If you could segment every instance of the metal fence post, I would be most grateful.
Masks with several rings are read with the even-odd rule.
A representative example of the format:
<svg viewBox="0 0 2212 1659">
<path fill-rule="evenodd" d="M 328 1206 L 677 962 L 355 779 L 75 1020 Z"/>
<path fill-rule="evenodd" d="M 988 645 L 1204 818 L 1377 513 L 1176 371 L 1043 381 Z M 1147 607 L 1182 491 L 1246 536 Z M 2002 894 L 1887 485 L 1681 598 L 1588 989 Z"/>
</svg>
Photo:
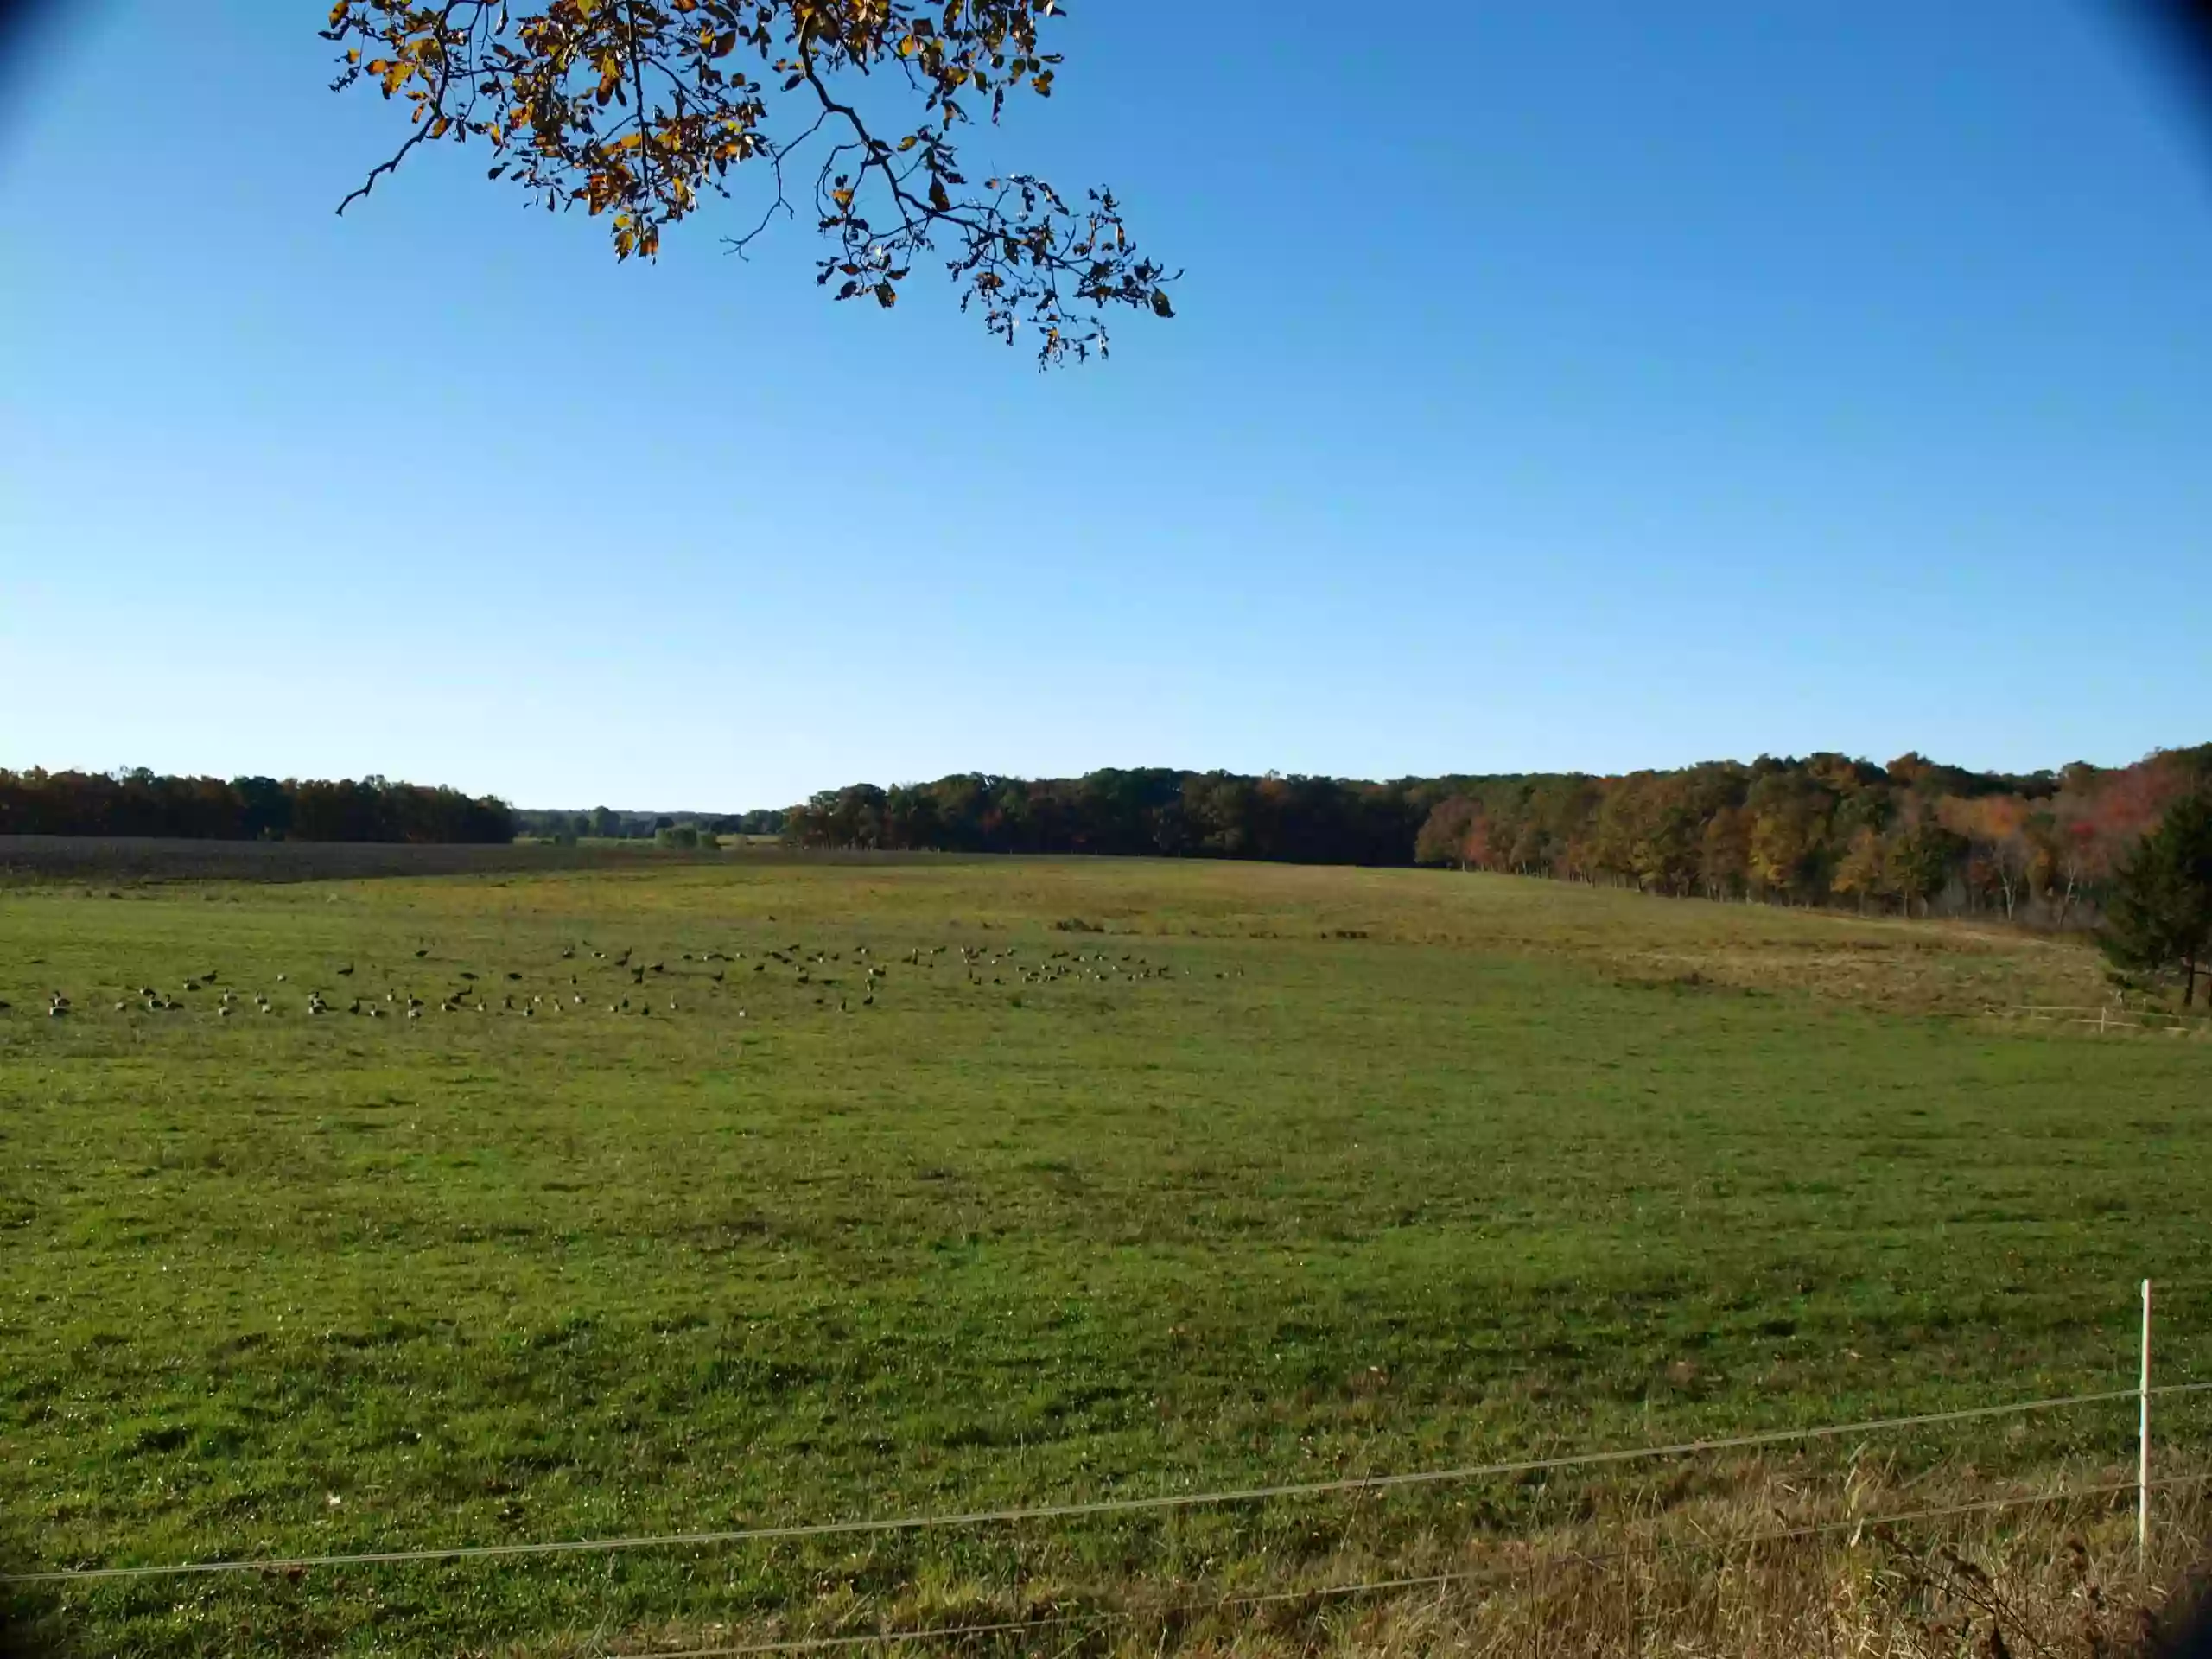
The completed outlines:
<svg viewBox="0 0 2212 1659">
<path fill-rule="evenodd" d="M 2138 1534 L 2139 1557 L 2146 1573 L 2149 1567 L 2150 1481 L 2150 1423 L 2152 1282 L 2147 1277 L 2141 1283 L 2142 1311 L 2139 1403 Z"/>
</svg>

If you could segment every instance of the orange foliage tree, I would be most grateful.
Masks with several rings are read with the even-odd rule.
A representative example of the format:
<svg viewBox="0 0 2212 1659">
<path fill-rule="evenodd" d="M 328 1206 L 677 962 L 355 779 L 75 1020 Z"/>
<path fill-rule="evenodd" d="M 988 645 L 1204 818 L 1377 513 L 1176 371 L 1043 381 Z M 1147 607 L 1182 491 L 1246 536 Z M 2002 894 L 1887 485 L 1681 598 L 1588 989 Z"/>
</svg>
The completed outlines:
<svg viewBox="0 0 2212 1659">
<path fill-rule="evenodd" d="M 802 202 L 830 247 L 817 262 L 817 281 L 836 298 L 894 306 L 918 255 L 939 250 L 964 310 L 1009 345 L 1027 324 L 1045 364 L 1104 353 L 1112 308 L 1169 317 L 1171 272 L 1137 250 L 1112 190 L 1101 186 L 1073 198 L 1026 172 L 970 181 L 960 156 L 958 134 L 979 114 L 996 124 L 1012 95 L 1050 96 L 1062 57 L 1044 45 L 1056 0 L 545 0 L 535 7 L 497 0 L 335 0 L 323 35 L 341 51 L 336 88 L 368 85 L 407 108 L 409 133 L 339 207 L 358 200 L 424 143 L 477 144 L 489 159 L 488 177 L 509 180 L 540 205 L 606 216 L 617 258 L 655 256 L 664 232 L 747 176 L 760 180 L 760 217 L 730 241 L 741 251 Z"/>
</svg>

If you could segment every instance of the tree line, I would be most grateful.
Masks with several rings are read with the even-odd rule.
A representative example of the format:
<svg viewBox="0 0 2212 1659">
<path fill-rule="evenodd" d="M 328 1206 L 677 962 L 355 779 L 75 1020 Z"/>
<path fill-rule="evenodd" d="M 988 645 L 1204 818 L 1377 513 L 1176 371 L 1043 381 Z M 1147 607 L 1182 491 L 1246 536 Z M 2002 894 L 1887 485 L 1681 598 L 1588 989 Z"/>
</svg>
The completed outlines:
<svg viewBox="0 0 2212 1659">
<path fill-rule="evenodd" d="M 1410 862 L 1416 833 L 1427 814 L 1450 791 L 1443 779 L 1375 783 L 1311 777 L 1250 776 L 1158 769 L 1109 769 L 1071 779 L 1029 779 L 973 773 L 886 788 L 866 783 L 818 793 L 785 814 L 785 838 L 801 846 L 912 850 L 1205 856 L 1318 863 L 1400 865 Z"/>
<path fill-rule="evenodd" d="M 678 813 L 621 810 L 602 805 L 586 810 L 563 809 L 519 809 L 516 814 L 518 834 L 569 844 L 583 839 L 650 840 L 663 844 L 692 845 L 717 836 L 779 836 L 784 831 L 785 814 L 781 809 L 760 809 L 740 813 L 683 812 Z"/>
<path fill-rule="evenodd" d="M 2059 927 L 2101 917 L 2122 862 L 2171 803 L 2212 780 L 2212 744 L 2109 769 L 2083 763 L 2026 775 L 1972 772 L 1909 753 L 1883 766 L 1830 753 L 1605 776 L 1566 773 L 1406 779 L 1386 782 L 1139 768 L 1039 780 L 970 773 L 887 788 L 864 783 L 822 792 L 785 814 L 785 836 L 799 846 L 991 852 L 1182 855 L 1371 865 L 1425 864 L 1625 887 L 1658 894 L 1849 907 L 1906 916 L 1990 912 Z"/>
<path fill-rule="evenodd" d="M 328 842 L 502 843 L 514 839 L 516 813 L 501 799 L 372 778 L 334 780 L 166 776 L 141 768 L 116 773 L 0 770 L 0 834 Z"/>
<path fill-rule="evenodd" d="M 2212 745 L 2158 753 L 2127 767 L 2105 768 L 2082 764 L 2022 776 L 1971 772 L 1909 753 L 1882 766 L 1835 754 L 1717 763 L 1618 777 L 1486 779 L 1456 789 L 1422 823 L 1414 853 L 1415 861 L 1626 886 L 1662 894 L 1850 907 L 1904 916 L 1992 912 L 2061 928 L 2101 916 L 2127 857 L 2172 804 L 2212 785 Z"/>
</svg>

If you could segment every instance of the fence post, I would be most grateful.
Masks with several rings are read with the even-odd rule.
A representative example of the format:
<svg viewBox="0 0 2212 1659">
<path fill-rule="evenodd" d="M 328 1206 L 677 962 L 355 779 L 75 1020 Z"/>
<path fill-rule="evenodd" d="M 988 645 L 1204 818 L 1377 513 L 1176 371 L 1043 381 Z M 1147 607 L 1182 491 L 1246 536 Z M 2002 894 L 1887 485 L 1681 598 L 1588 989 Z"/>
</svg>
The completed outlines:
<svg viewBox="0 0 2212 1659">
<path fill-rule="evenodd" d="M 2142 1311 L 2139 1405 L 2138 1532 L 2139 1558 L 2146 1573 L 2149 1567 L 2150 1471 L 2150 1419 L 2152 1281 L 2146 1278 L 2141 1283 Z"/>
</svg>

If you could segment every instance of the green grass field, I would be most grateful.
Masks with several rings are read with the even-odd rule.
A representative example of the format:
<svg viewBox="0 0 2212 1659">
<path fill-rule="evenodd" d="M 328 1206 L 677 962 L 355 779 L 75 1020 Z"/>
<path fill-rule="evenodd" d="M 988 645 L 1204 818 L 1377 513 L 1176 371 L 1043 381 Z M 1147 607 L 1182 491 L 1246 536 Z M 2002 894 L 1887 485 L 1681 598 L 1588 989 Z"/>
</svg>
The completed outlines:
<svg viewBox="0 0 2212 1659">
<path fill-rule="evenodd" d="M 1440 874 L 1139 861 L 809 861 L 746 855 L 601 869 L 340 882 L 0 888 L 0 1546 L 16 1569 L 540 1540 L 905 1514 L 1373 1472 L 2126 1386 L 2134 1377 L 2134 1281 L 2164 1278 L 2161 1380 L 2212 1376 L 2212 1041 L 2006 1030 L 1986 1008 L 2099 997 L 2096 963 L 2071 944 Z M 1376 1550 L 1541 1522 L 1607 1502 L 1597 1477 L 1456 1486 L 1054 1527 L 475 1565 L 334 1570 L 23 1590 L 17 1604 L 102 1650 L 449 1651 L 825 1628 L 889 1607 L 957 1611 L 1039 1586 L 1078 1601 L 1132 1578 L 1251 1583 L 1357 1533 Z M 2121 1460 L 2133 1420 L 2126 1408 L 1897 1439 L 1880 1453 L 1955 1473 Z M 1666 1499 L 1700 1477 L 1674 1466 L 1601 1478 Z M 2163 1421 L 2177 1437 L 2212 1423 L 2177 1406 Z"/>
</svg>

